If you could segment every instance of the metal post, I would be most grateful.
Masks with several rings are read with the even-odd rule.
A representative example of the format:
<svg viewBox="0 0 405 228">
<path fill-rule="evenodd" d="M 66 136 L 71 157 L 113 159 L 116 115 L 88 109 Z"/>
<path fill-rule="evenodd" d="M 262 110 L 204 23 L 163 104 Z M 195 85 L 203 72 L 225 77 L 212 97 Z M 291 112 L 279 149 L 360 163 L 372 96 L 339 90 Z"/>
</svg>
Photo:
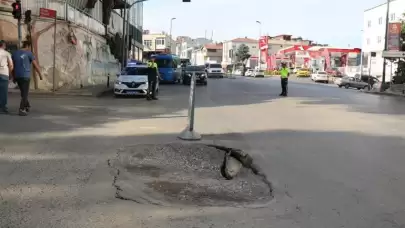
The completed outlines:
<svg viewBox="0 0 405 228">
<path fill-rule="evenodd" d="M 195 101 L 195 94 L 196 78 L 196 74 L 197 73 L 193 72 L 192 77 L 190 88 L 189 106 L 188 115 L 188 126 L 182 131 L 178 137 L 183 140 L 189 140 L 187 141 L 197 140 L 201 140 L 201 138 L 202 138 L 200 134 L 194 131 L 194 121 Z"/>
<path fill-rule="evenodd" d="M 172 53 L 172 30 L 173 20 L 177 19 L 175 18 L 171 18 L 170 25 L 170 32 L 169 36 L 170 36 L 169 44 L 170 46 L 169 45 L 170 49 L 170 53 Z"/>
<path fill-rule="evenodd" d="M 261 22 L 259 21 L 257 21 L 255 22 L 259 24 L 259 39 L 258 44 L 259 52 L 258 61 L 259 61 L 258 65 L 258 69 L 261 70 L 261 57 L 262 53 L 261 52 L 260 46 L 261 32 L 262 34 L 261 27 Z"/>
<path fill-rule="evenodd" d="M 55 14 L 54 25 L 54 41 L 53 58 L 53 92 L 57 91 L 56 90 L 56 34 L 57 18 L 57 13 Z"/>
<path fill-rule="evenodd" d="M 21 19 L 18 19 L 17 25 L 18 29 L 18 49 L 21 49 L 22 35 L 21 23 Z"/>
<path fill-rule="evenodd" d="M 124 14 L 122 18 L 123 18 L 123 34 L 122 51 L 121 49 L 122 53 L 121 69 L 122 71 L 125 67 L 125 55 L 126 39 L 126 21 L 127 5 L 127 1 L 125 1 L 124 10 Z"/>
<path fill-rule="evenodd" d="M 387 5 L 386 18 L 385 37 L 384 50 L 387 51 L 388 47 L 388 36 L 389 18 L 389 13 L 390 5 L 389 7 L 390 1 L 391 0 L 387 0 Z M 384 83 L 385 85 L 386 73 L 386 58 L 383 58 L 383 65 L 382 80 L 382 84 L 380 88 L 380 92 L 384 92 L 385 88 Z"/>
</svg>

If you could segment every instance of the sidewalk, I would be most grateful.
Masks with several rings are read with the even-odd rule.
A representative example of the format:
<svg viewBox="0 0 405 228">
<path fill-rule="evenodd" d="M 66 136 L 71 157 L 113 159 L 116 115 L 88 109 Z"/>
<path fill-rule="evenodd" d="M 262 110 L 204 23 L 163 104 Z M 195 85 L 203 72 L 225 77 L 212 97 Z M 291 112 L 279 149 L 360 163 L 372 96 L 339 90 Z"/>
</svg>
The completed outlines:
<svg viewBox="0 0 405 228">
<path fill-rule="evenodd" d="M 405 97 L 405 94 L 400 93 L 396 92 L 388 91 L 383 92 L 375 91 L 368 91 L 364 90 L 365 93 L 380 95 L 385 96 L 400 97 Z"/>
<path fill-rule="evenodd" d="M 95 97 L 99 97 L 103 96 L 112 92 L 113 88 L 111 85 L 108 89 L 105 85 L 101 85 L 99 86 L 89 87 L 69 89 L 61 89 L 55 92 L 44 90 L 37 90 L 31 89 L 29 94 L 36 95 L 59 96 L 82 96 Z M 19 89 L 13 89 L 9 88 L 9 93 L 12 94 L 18 94 L 20 93 Z"/>
</svg>

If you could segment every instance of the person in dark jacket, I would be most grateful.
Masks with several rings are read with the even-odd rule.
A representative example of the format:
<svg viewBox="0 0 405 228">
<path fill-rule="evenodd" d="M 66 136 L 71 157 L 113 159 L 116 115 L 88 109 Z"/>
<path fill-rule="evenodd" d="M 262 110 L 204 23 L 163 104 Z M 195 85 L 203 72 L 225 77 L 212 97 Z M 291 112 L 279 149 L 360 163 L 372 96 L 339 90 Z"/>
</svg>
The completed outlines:
<svg viewBox="0 0 405 228">
<path fill-rule="evenodd" d="M 146 99 L 149 100 L 158 100 L 158 98 L 156 96 L 156 91 L 157 81 L 159 78 L 158 66 L 157 65 L 153 56 L 148 63 L 148 67 L 149 71 L 148 76 L 148 87 Z"/>
</svg>

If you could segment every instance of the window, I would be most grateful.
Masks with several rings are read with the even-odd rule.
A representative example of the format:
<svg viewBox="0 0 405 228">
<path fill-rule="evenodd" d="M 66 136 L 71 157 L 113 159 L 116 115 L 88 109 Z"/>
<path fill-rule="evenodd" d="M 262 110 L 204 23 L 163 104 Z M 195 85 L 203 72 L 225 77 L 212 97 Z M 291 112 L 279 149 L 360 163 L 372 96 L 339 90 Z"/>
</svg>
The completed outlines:
<svg viewBox="0 0 405 228">
<path fill-rule="evenodd" d="M 368 23 L 368 27 L 371 27 L 371 21 L 369 19 Z"/>
<path fill-rule="evenodd" d="M 151 47 L 152 45 L 152 41 L 150 40 L 144 40 L 144 46 Z"/>
<path fill-rule="evenodd" d="M 381 25 L 383 20 L 382 21 L 382 17 L 381 16 L 378 20 L 378 24 Z"/>
<path fill-rule="evenodd" d="M 256 46 L 252 46 L 252 49 L 258 48 Z"/>
<path fill-rule="evenodd" d="M 378 35 L 377 39 L 377 43 L 381 43 L 382 40 L 380 35 L 379 37 Z"/>
<path fill-rule="evenodd" d="M 157 59 L 156 62 L 158 66 L 158 68 L 173 68 L 173 61 L 169 59 Z"/>
<path fill-rule="evenodd" d="M 165 45 L 165 41 L 164 38 L 159 38 L 155 40 L 157 46 L 158 45 Z"/>
<path fill-rule="evenodd" d="M 390 14 L 390 21 L 395 21 L 396 20 L 396 16 L 395 13 L 391 13 L 393 14 Z"/>
</svg>

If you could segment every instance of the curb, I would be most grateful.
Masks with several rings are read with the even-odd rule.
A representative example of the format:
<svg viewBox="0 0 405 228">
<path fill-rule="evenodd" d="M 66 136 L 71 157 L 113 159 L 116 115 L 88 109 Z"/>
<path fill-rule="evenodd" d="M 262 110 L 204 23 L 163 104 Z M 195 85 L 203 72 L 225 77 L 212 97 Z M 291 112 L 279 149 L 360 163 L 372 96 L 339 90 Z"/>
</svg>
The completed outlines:
<svg viewBox="0 0 405 228">
<path fill-rule="evenodd" d="M 364 91 L 364 93 L 372 94 L 377 95 L 385 96 L 396 97 L 405 97 L 405 95 L 404 94 L 400 94 L 390 93 L 384 92 L 368 91 Z"/>
</svg>

